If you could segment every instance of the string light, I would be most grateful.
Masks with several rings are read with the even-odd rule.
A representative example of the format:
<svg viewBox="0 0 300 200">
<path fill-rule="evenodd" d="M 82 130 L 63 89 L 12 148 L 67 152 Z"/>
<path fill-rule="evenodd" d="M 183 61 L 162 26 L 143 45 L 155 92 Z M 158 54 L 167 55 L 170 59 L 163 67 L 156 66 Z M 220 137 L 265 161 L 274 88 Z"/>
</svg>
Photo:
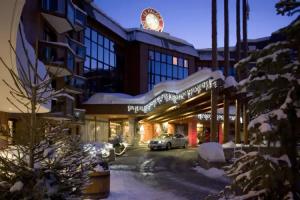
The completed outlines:
<svg viewBox="0 0 300 200">
<path fill-rule="evenodd" d="M 212 79 L 208 79 L 206 80 L 201 82 L 193 86 L 188 89 L 181 92 L 177 94 L 172 92 L 165 92 L 165 91 L 161 93 L 156 97 L 144 105 L 128 105 L 128 112 L 140 113 L 139 112 L 147 113 L 151 111 L 158 106 L 164 103 L 167 103 L 176 104 L 181 101 L 188 99 L 210 89 L 215 88 L 218 86 L 217 82 Z"/>
<path fill-rule="evenodd" d="M 200 113 L 202 114 L 198 114 L 198 119 L 201 120 L 207 121 L 211 119 L 211 113 Z M 217 114 L 217 121 L 224 121 L 224 115 L 222 114 Z M 229 120 L 234 121 L 236 117 L 235 115 L 229 115 Z"/>
</svg>

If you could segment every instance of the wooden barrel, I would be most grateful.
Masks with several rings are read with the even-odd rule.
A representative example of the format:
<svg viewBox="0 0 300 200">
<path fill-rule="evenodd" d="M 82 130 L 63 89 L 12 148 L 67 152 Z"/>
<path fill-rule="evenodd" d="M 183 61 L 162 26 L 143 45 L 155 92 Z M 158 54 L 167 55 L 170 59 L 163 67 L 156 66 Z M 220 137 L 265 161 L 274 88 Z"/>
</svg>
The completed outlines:
<svg viewBox="0 0 300 200">
<path fill-rule="evenodd" d="M 90 182 L 84 189 L 83 193 L 85 197 L 85 198 L 96 199 L 108 198 L 110 191 L 110 172 L 108 169 L 107 171 L 99 172 L 94 172 L 89 175 L 89 182 Z"/>
</svg>

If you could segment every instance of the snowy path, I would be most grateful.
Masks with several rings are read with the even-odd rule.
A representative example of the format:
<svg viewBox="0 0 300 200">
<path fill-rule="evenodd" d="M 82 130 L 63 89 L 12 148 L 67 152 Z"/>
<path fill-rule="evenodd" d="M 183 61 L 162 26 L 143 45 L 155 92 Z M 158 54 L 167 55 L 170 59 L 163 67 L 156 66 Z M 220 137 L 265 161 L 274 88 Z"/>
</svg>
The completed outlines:
<svg viewBox="0 0 300 200">
<path fill-rule="evenodd" d="M 121 171 L 111 170 L 111 192 L 109 197 L 108 200 L 142 200 L 140 199 L 147 200 L 159 200 L 163 198 L 164 199 L 181 200 L 185 200 L 185 198 L 176 196 L 176 195 L 171 192 L 173 191 L 165 191 L 149 186 L 135 178 L 135 176 L 134 172 L 128 171 Z"/>
<path fill-rule="evenodd" d="M 195 168 L 197 160 L 197 154 L 195 149 L 175 149 L 168 151 L 150 151 L 146 148 L 138 148 L 127 152 L 126 155 L 116 158 L 118 159 L 111 164 L 111 193 L 108 199 L 133 200 L 156 200 L 160 199 L 173 200 L 186 200 L 203 199 L 210 194 L 216 194 L 228 184 L 228 179 L 221 176 L 213 177 L 204 170 L 199 168 Z"/>
</svg>

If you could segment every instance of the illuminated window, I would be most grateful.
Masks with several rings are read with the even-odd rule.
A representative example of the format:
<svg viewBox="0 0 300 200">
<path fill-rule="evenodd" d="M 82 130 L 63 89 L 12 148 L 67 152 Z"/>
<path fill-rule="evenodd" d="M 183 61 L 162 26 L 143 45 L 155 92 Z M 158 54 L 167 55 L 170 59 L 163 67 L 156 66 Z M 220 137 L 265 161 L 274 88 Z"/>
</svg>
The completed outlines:
<svg viewBox="0 0 300 200">
<path fill-rule="evenodd" d="M 188 60 L 185 59 L 181 57 L 177 57 L 158 52 L 158 51 L 149 50 L 148 71 L 148 90 L 149 90 L 153 89 L 154 85 L 164 81 L 171 80 L 178 80 L 186 78 L 188 75 Z"/>
<path fill-rule="evenodd" d="M 173 65 L 178 65 L 178 62 L 177 57 L 173 57 Z"/>
</svg>

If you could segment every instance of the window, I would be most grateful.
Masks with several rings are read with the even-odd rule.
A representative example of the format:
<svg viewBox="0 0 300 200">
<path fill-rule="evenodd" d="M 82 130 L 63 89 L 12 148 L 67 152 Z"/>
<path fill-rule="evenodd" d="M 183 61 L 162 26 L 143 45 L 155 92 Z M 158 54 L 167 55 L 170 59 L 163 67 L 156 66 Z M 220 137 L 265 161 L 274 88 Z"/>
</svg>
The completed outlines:
<svg viewBox="0 0 300 200">
<path fill-rule="evenodd" d="M 177 65 L 178 63 L 177 57 L 173 57 L 173 65 Z"/>
<path fill-rule="evenodd" d="M 86 27 L 84 34 L 84 38 L 86 49 L 86 59 L 84 64 L 85 72 L 88 72 L 88 70 L 94 71 L 97 70 L 108 70 L 112 71 L 118 65 L 117 60 L 116 51 L 115 53 L 116 48 L 116 44 L 115 43 L 92 28 L 88 27 Z"/>
<path fill-rule="evenodd" d="M 151 50 L 149 50 L 148 71 L 148 90 L 149 90 L 153 89 L 154 85 L 167 80 L 179 80 L 184 78 L 188 76 L 188 60 L 181 57 L 177 57 L 170 55 Z"/>
</svg>

